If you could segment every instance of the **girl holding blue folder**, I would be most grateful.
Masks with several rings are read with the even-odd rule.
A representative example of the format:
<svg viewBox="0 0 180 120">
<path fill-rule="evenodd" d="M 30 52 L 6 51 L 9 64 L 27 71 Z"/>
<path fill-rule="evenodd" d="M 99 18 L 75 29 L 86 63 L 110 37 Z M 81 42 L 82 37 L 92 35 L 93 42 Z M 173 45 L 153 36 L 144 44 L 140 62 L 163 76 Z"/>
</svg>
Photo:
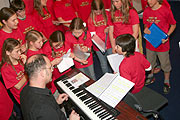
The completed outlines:
<svg viewBox="0 0 180 120">
<path fill-rule="evenodd" d="M 144 33 L 149 34 L 150 34 L 150 30 L 148 28 L 154 23 L 156 23 L 157 26 L 169 36 L 170 36 L 175 29 L 176 27 L 176 22 L 173 16 L 171 9 L 161 4 L 163 2 L 160 0 L 148 0 L 149 7 L 148 7 L 144 10 L 143 17 L 144 29 Z M 152 67 L 152 71 L 151 72 L 148 76 L 146 82 L 146 84 L 149 84 L 154 82 L 153 72 L 156 65 L 157 64 L 156 61 L 157 55 L 159 59 L 161 67 L 164 72 L 164 86 L 163 90 L 165 94 L 169 93 L 170 87 L 170 82 L 169 82 L 171 67 L 169 56 L 170 45 L 169 44 L 169 38 L 165 39 L 162 39 L 162 44 L 158 47 L 156 48 L 151 45 L 147 40 L 146 43 L 146 50 L 147 60 L 151 63 Z"/>
</svg>

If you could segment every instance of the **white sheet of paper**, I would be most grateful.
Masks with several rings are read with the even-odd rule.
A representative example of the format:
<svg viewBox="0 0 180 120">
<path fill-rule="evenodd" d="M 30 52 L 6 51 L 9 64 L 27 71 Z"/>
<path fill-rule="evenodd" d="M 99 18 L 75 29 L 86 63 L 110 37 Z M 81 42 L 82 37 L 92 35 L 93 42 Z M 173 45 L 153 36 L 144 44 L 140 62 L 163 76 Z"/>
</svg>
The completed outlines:
<svg viewBox="0 0 180 120">
<path fill-rule="evenodd" d="M 70 57 L 69 57 L 71 52 L 70 48 L 66 54 L 62 56 L 63 60 L 57 65 L 58 69 L 61 73 L 68 69 L 75 64 L 74 63 L 74 62 L 72 58 Z"/>
<path fill-rule="evenodd" d="M 77 74 L 71 78 L 67 80 L 73 85 L 73 86 L 77 88 L 78 87 L 83 84 L 89 80 L 91 80 L 82 73 L 79 73 Z"/>
<path fill-rule="evenodd" d="M 103 92 L 110 84 L 116 76 L 113 74 L 109 73 L 105 73 L 100 79 L 91 85 L 86 88 L 86 89 L 94 95 L 99 98 L 99 97 Z"/>
<path fill-rule="evenodd" d="M 88 87 L 86 89 L 94 95 L 105 102 L 106 103 L 111 106 L 114 107 L 118 104 L 127 93 L 134 85 L 132 82 L 122 77 L 117 74 L 106 73 L 97 81 Z"/>
<path fill-rule="evenodd" d="M 93 43 L 95 44 L 98 49 L 104 53 L 106 48 L 105 47 L 105 42 L 100 38 L 98 38 L 100 37 L 95 34 L 92 38 L 91 38 Z"/>
<path fill-rule="evenodd" d="M 122 99 L 127 93 L 134 85 L 135 84 L 130 81 L 120 76 L 117 76 L 113 81 L 109 87 L 104 91 L 106 92 L 103 92 L 99 98 L 104 101 L 104 102 L 108 104 L 114 108 Z"/>
<path fill-rule="evenodd" d="M 110 54 L 112 55 L 108 55 L 107 58 L 110 64 L 110 65 L 114 72 L 115 72 L 119 73 L 119 66 L 122 61 L 124 58 L 124 56 L 123 55 L 115 54 Z"/>
</svg>

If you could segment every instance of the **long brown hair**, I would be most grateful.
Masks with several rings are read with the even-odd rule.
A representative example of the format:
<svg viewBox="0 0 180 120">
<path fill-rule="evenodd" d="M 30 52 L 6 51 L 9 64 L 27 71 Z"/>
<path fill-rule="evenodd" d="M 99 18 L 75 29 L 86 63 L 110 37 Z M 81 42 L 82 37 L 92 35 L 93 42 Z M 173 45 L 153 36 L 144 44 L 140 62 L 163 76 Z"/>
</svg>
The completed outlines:
<svg viewBox="0 0 180 120">
<path fill-rule="evenodd" d="M 2 59 L 0 67 L 2 67 L 5 62 L 7 62 L 9 64 L 13 66 L 11 61 L 9 57 L 6 53 L 6 51 L 11 52 L 15 49 L 14 48 L 18 46 L 19 44 L 20 46 L 20 42 L 17 40 L 12 38 L 8 38 L 4 41 L 2 49 Z"/>
<path fill-rule="evenodd" d="M 121 13 L 122 13 L 123 21 L 122 22 L 127 24 L 128 22 L 129 24 L 129 13 L 130 9 L 134 8 L 132 7 L 129 0 L 121 0 L 122 4 L 122 5 L 120 9 Z M 111 18 L 114 23 L 115 19 L 115 15 L 114 17 L 115 14 L 116 9 L 117 10 L 115 6 L 113 4 L 112 0 L 111 1 L 111 11 L 110 9 L 111 13 Z"/>
<path fill-rule="evenodd" d="M 45 8 L 46 12 L 49 13 L 49 12 L 46 6 L 42 6 L 41 4 L 41 0 L 34 0 L 34 9 L 38 12 L 41 17 L 45 17 L 45 15 L 43 11 L 43 8 Z"/>
<path fill-rule="evenodd" d="M 53 48 L 52 43 L 55 42 L 63 42 L 64 45 L 65 38 L 64 33 L 61 31 L 56 31 L 52 33 L 49 38 L 49 42 L 51 47 L 52 53 L 52 57 L 55 58 L 56 54 Z"/>
<path fill-rule="evenodd" d="M 91 12 L 90 17 L 91 17 L 94 24 L 95 26 L 96 24 L 95 19 L 95 15 L 93 11 L 94 10 L 98 10 L 98 9 L 102 11 L 102 13 L 105 23 L 106 26 L 107 24 L 107 16 L 105 11 L 104 4 L 102 0 L 93 0 L 91 4 Z"/>
<path fill-rule="evenodd" d="M 82 19 L 77 17 L 73 19 L 71 23 L 69 28 L 71 32 L 76 29 L 77 30 L 83 29 L 83 30 L 85 33 L 85 35 L 83 39 L 86 40 L 87 36 L 87 28 L 82 24 L 84 23 Z"/>
</svg>

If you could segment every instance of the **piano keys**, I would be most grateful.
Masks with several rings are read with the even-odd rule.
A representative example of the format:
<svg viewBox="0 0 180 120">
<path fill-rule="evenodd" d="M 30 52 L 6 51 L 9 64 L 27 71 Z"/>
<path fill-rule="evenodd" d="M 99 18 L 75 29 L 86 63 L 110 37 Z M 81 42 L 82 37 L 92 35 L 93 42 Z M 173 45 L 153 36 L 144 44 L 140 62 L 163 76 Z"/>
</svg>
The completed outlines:
<svg viewBox="0 0 180 120">
<path fill-rule="evenodd" d="M 102 101 L 97 98 L 86 90 L 83 86 L 81 86 L 78 88 L 73 87 L 67 80 L 68 79 L 66 75 L 63 76 L 58 79 L 59 81 L 57 83 L 57 84 L 62 91 L 68 94 L 70 99 L 82 112 L 79 111 L 79 110 L 75 112 L 79 112 L 77 113 L 80 114 L 82 120 L 113 120 L 117 118 L 115 117 L 121 113 L 117 110 L 111 107 Z"/>
</svg>

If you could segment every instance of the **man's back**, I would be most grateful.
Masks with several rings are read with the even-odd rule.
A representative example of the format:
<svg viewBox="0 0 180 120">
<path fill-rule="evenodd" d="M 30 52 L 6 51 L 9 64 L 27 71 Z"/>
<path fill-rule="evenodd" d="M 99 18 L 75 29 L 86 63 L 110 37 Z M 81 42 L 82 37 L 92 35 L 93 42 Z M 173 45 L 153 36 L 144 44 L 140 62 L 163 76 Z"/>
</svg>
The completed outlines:
<svg viewBox="0 0 180 120">
<path fill-rule="evenodd" d="M 35 119 L 42 120 L 51 120 L 49 119 L 56 120 L 66 120 L 66 119 L 63 112 L 60 110 L 59 106 L 53 96 L 51 92 L 47 88 L 45 89 L 33 87 L 26 85 L 28 86 L 25 86 L 20 95 L 20 99 L 21 107 L 24 119 L 27 120 L 37 120 Z"/>
</svg>

